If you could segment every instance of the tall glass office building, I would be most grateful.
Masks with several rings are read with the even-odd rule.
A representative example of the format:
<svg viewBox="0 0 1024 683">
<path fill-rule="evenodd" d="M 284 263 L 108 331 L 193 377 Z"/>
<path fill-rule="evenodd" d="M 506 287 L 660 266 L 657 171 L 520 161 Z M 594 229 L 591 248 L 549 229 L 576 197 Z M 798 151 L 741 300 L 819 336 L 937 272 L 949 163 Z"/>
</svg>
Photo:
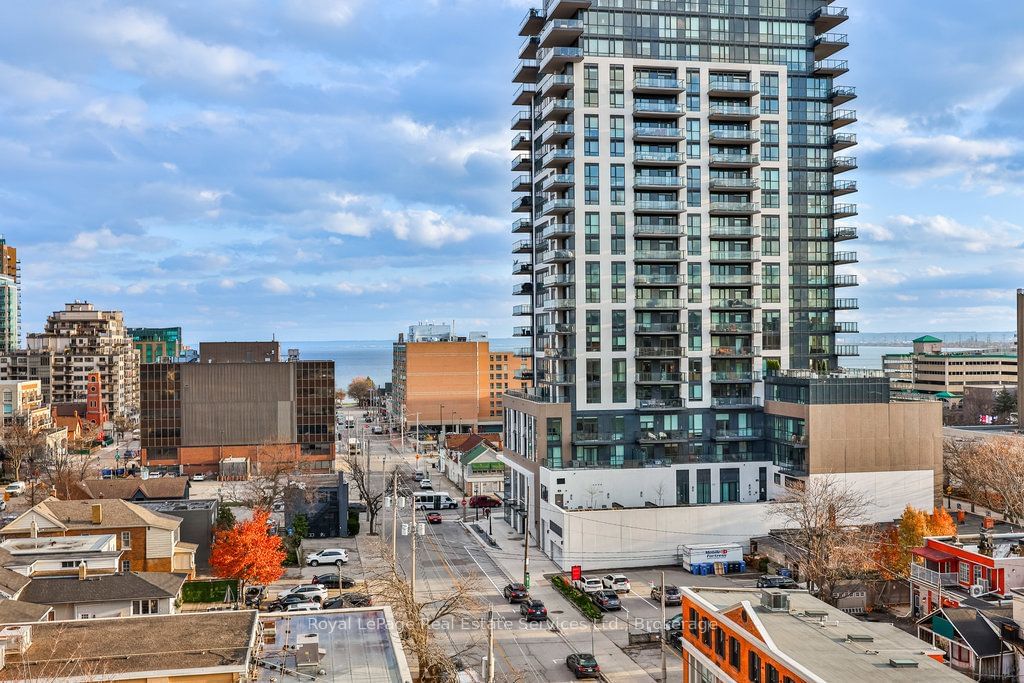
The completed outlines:
<svg viewBox="0 0 1024 683">
<path fill-rule="evenodd" d="M 505 421 L 509 450 L 525 464 L 509 484 L 508 494 L 523 505 L 531 469 L 673 467 L 665 499 L 707 503 L 726 502 L 740 491 L 765 499 L 765 467 L 734 468 L 733 464 L 767 465 L 772 460 L 763 432 L 764 373 L 776 369 L 832 370 L 857 347 L 836 344 L 837 335 L 856 332 L 856 323 L 841 320 L 843 311 L 857 309 L 857 300 L 843 295 L 857 280 L 841 268 L 857 259 L 843 244 L 856 236 L 856 228 L 842 221 L 858 213 L 848 197 L 857 187 L 845 174 L 857 167 L 852 156 L 855 88 L 839 82 L 849 67 L 837 56 L 847 45 L 847 35 L 837 32 L 848 12 L 826 0 L 546 0 L 543 9 L 529 11 L 519 28 L 524 40 L 514 72 L 513 171 L 515 254 L 517 335 L 525 339 L 521 352 L 535 357 L 532 390 L 507 398 Z M 730 470 L 701 483 L 686 466 L 709 463 Z"/>
</svg>

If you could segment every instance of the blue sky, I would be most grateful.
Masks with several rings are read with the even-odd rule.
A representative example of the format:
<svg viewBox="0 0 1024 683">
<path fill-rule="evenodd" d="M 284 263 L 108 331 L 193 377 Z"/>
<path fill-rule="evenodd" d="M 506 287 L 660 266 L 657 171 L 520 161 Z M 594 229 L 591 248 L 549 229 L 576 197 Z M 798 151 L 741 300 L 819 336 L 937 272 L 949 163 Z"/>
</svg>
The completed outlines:
<svg viewBox="0 0 1024 683">
<path fill-rule="evenodd" d="M 76 298 L 123 310 L 132 325 L 182 325 L 187 338 L 383 339 L 417 319 L 458 319 L 460 329 L 482 329 L 507 337 L 512 328 L 510 118 L 518 24 L 530 3 L 519 0 L 161 0 L 41 2 L 0 4 L 0 231 L 22 251 L 25 330 L 39 330 L 47 313 Z M 844 270 L 861 276 L 859 320 L 863 331 L 1013 328 L 1013 289 L 1022 284 L 1024 175 L 1024 3 L 931 0 L 925 12 L 919 0 L 849 0 L 850 72 L 841 82 L 857 86 L 859 170 L 846 176 L 858 180 L 860 240 L 846 244 L 860 254 L 860 264 Z"/>
</svg>

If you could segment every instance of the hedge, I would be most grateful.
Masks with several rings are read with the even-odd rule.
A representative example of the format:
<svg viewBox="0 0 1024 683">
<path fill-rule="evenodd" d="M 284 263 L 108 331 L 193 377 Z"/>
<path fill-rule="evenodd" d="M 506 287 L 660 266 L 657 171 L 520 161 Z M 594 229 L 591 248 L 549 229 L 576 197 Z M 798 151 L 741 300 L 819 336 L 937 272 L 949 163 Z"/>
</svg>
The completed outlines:
<svg viewBox="0 0 1024 683">
<path fill-rule="evenodd" d="M 599 622 L 603 620 L 603 613 L 591 600 L 587 594 L 571 586 L 564 576 L 557 575 L 551 578 L 552 585 L 565 597 L 578 608 L 583 615 L 592 621 Z"/>
<path fill-rule="evenodd" d="M 238 600 L 238 581 L 231 579 L 217 580 L 189 581 L 185 582 L 182 588 L 182 600 L 186 603 L 223 603 L 226 591 L 230 588 L 232 600 Z"/>
</svg>

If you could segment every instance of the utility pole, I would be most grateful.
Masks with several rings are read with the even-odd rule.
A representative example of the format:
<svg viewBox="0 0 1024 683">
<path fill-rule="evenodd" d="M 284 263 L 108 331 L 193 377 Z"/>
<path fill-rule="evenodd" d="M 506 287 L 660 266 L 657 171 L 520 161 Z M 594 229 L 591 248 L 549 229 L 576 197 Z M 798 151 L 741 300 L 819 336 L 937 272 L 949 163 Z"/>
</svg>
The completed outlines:
<svg viewBox="0 0 1024 683">
<path fill-rule="evenodd" d="M 494 637 L 492 620 L 493 618 L 493 609 L 489 607 L 487 627 L 487 632 L 488 646 L 486 683 L 494 683 L 494 675 L 495 671 L 494 662 Z"/>
<path fill-rule="evenodd" d="M 411 565 L 410 576 L 411 594 L 413 602 L 415 602 L 416 596 L 416 556 L 418 531 L 416 519 L 416 510 L 417 504 L 414 496 L 412 501 L 411 522 Z"/>
<path fill-rule="evenodd" d="M 528 590 L 530 587 L 529 560 L 529 533 L 530 529 L 529 524 L 529 488 L 527 484 L 526 489 L 526 502 L 524 532 L 524 547 L 523 570 L 523 584 Z"/>
<path fill-rule="evenodd" d="M 665 572 L 661 570 L 661 589 L 660 593 L 661 621 L 662 626 L 660 635 L 661 649 L 661 677 L 662 683 L 667 683 L 667 658 L 665 638 L 666 612 L 665 577 Z"/>
<path fill-rule="evenodd" d="M 392 559 L 395 573 L 397 577 L 398 566 L 397 561 L 398 509 L 398 471 L 396 467 L 394 472 L 392 485 L 393 489 L 392 493 L 393 497 L 392 502 Z"/>
</svg>

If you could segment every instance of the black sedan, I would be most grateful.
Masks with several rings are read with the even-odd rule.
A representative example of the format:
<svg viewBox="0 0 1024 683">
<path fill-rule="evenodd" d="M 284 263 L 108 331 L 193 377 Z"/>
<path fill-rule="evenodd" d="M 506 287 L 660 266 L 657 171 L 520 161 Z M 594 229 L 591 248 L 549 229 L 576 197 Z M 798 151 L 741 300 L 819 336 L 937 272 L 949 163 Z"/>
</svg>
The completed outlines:
<svg viewBox="0 0 1024 683">
<path fill-rule="evenodd" d="M 600 668 L 595 657 L 591 654 L 587 653 L 575 653 L 570 655 L 566 659 L 566 666 L 574 675 L 577 679 L 584 678 L 600 678 Z"/>
<path fill-rule="evenodd" d="M 336 589 L 340 588 L 345 589 L 352 588 L 355 584 L 355 580 L 349 577 L 341 576 L 336 573 L 315 575 L 310 583 L 316 584 L 320 584 L 329 589 Z"/>
<path fill-rule="evenodd" d="M 664 588 L 664 596 L 665 604 L 671 606 L 676 606 L 681 605 L 681 591 L 677 586 L 667 585 Z M 659 585 L 651 589 L 651 597 L 652 601 L 661 602 L 661 597 L 662 587 Z"/>
<path fill-rule="evenodd" d="M 592 593 L 590 597 L 593 603 L 599 607 L 602 611 L 612 611 L 621 609 L 621 602 L 614 590 L 606 589 Z"/>
<path fill-rule="evenodd" d="M 547 620 L 547 610 L 544 604 L 538 600 L 528 600 L 520 604 L 520 615 L 527 621 L 543 621 Z"/>
<path fill-rule="evenodd" d="M 369 595 L 360 593 L 349 593 L 324 601 L 322 604 L 323 609 L 339 609 L 359 607 L 367 607 L 372 606 L 372 599 Z"/>
<path fill-rule="evenodd" d="M 503 588 L 503 596 L 507 599 L 509 603 L 521 603 L 529 600 L 529 593 L 524 584 L 520 583 L 510 583 Z"/>
<path fill-rule="evenodd" d="M 300 594 L 290 594 L 280 598 L 276 599 L 267 604 L 267 609 L 272 612 L 277 611 L 284 611 L 289 605 L 301 603 L 312 603 L 313 601 L 310 597 Z"/>
</svg>

